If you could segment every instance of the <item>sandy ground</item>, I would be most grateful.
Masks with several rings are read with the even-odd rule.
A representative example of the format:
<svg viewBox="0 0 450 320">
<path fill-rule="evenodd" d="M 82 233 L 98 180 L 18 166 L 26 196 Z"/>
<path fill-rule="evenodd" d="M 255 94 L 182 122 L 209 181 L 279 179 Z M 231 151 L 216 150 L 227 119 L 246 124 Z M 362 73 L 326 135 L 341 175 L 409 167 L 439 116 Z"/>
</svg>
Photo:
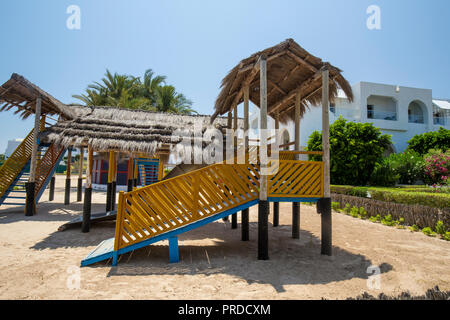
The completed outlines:
<svg viewBox="0 0 450 320">
<path fill-rule="evenodd" d="M 270 242 L 270 261 L 257 261 L 257 208 L 252 208 L 250 212 L 250 242 L 240 242 L 241 229 L 231 230 L 230 223 L 219 221 L 189 232 L 180 237 L 180 249 L 181 263 L 169 265 L 167 241 L 121 256 L 118 267 L 112 267 L 110 262 L 102 262 L 90 267 L 78 268 L 81 260 L 103 240 L 112 237 L 114 233 L 114 223 L 106 222 L 93 226 L 90 233 L 84 234 L 75 229 L 58 232 L 57 227 L 81 214 L 82 204 L 73 202 L 68 207 L 63 204 L 64 177 L 58 176 L 56 186 L 56 198 L 52 203 L 44 201 L 38 206 L 38 214 L 33 217 L 25 217 L 22 210 L 0 207 L 0 299 L 297 299 L 338 299 L 353 297 L 366 291 L 374 295 L 381 293 L 396 294 L 408 290 L 414 294 L 421 294 L 438 284 L 441 290 L 450 290 L 450 242 L 353 218 L 337 213 L 333 213 L 333 257 L 320 256 L 320 218 L 313 207 L 301 206 L 301 240 L 291 239 L 291 204 L 285 203 L 280 205 L 280 227 L 269 226 Z M 381 290 L 369 289 L 367 268 L 371 265 L 379 266 L 381 271 L 380 280 Z M 95 192 L 93 196 L 93 213 L 104 211 L 105 193 Z M 72 201 L 76 200 L 75 179 L 71 196 Z M 80 287 L 76 288 L 77 271 L 79 275 Z M 41 199 L 48 200 L 47 190 Z"/>
</svg>

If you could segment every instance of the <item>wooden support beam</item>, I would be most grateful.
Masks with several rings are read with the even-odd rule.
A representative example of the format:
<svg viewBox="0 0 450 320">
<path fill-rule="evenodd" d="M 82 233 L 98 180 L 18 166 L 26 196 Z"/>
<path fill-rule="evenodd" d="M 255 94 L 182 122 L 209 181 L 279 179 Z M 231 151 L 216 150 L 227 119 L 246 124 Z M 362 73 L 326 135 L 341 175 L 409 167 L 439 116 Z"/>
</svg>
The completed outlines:
<svg viewBox="0 0 450 320">
<path fill-rule="evenodd" d="M 311 92 L 307 94 L 303 99 L 302 97 L 302 101 L 309 99 L 312 96 L 323 89 L 322 88 L 321 86 Z M 290 106 L 284 109 L 281 113 L 288 113 L 293 108 L 295 108 L 295 103 Z M 336 76 L 331 79 L 331 82 L 334 82 L 336 80 L 337 76 Z"/>
<path fill-rule="evenodd" d="M 330 160 L 329 137 L 329 71 L 327 66 L 322 71 L 322 143 L 323 153 L 322 160 L 324 164 L 324 177 L 323 181 L 324 185 L 324 195 L 322 199 L 320 199 L 321 215 L 321 254 L 332 256 L 332 221 L 331 204 L 330 181 Z"/>
<path fill-rule="evenodd" d="M 108 166 L 108 179 L 107 183 L 106 204 L 106 212 L 107 212 L 111 211 L 112 205 L 112 192 L 113 184 L 114 178 L 113 180 L 114 172 L 114 160 L 115 154 L 114 156 L 114 151 L 109 151 Z"/>
<path fill-rule="evenodd" d="M 71 204 L 70 203 L 70 196 L 71 178 L 71 174 L 72 154 L 72 150 L 71 146 L 68 150 L 67 163 L 66 173 L 65 190 L 64 204 L 67 205 Z"/>
<path fill-rule="evenodd" d="M 83 173 L 84 155 L 84 148 L 82 147 L 80 148 L 79 167 L 78 179 L 77 188 L 77 202 L 82 201 L 82 191 L 83 177 Z"/>
<path fill-rule="evenodd" d="M 322 135 L 323 153 L 322 160 L 324 163 L 324 197 L 327 198 L 331 197 L 330 188 L 330 159 L 329 136 L 329 71 L 330 70 L 326 69 L 322 71 L 323 76 L 322 77 Z"/>
<path fill-rule="evenodd" d="M 267 163 L 263 163 L 263 161 L 267 160 L 267 96 L 267 62 L 265 57 L 260 57 L 259 62 L 260 60 L 260 128 L 261 132 L 260 141 L 260 148 L 261 156 L 260 154 L 261 164 L 261 171 L 266 170 Z M 260 200 L 267 200 L 267 175 L 261 173 L 260 180 Z"/>
<path fill-rule="evenodd" d="M 285 91 L 275 83 L 272 81 L 268 79 L 267 82 L 268 80 L 268 84 L 270 84 L 272 86 L 277 90 L 284 95 L 285 95 L 288 93 Z M 272 92 L 271 90 L 270 92 Z"/>
<path fill-rule="evenodd" d="M 260 68 L 260 63 L 261 57 L 259 57 L 257 61 L 253 66 L 251 70 L 242 83 L 242 85 L 238 92 L 238 93 L 233 100 L 231 106 L 236 106 L 239 102 L 243 95 L 243 91 L 245 87 L 249 86 L 252 81 L 258 73 L 258 72 Z"/>
<path fill-rule="evenodd" d="M 41 108 L 42 100 L 39 96 L 36 101 L 36 106 L 34 127 L 33 138 L 33 142 L 31 158 L 30 163 L 30 175 L 28 183 L 26 183 L 26 195 L 25 216 L 32 216 L 36 213 L 35 190 L 35 184 L 37 172 L 37 161 L 38 145 L 39 143 L 38 138 L 40 127 Z"/>
<path fill-rule="evenodd" d="M 256 67 L 260 68 L 259 67 L 259 62 L 258 60 L 255 64 L 251 64 L 244 66 L 241 67 L 238 72 L 239 73 L 248 72 L 246 71 L 252 70 Z M 269 62 L 277 58 L 286 54 L 288 52 L 285 50 L 283 50 L 266 58 L 266 61 Z"/>
<path fill-rule="evenodd" d="M 297 92 L 303 93 L 303 91 L 315 81 L 319 79 L 320 79 L 321 75 L 320 73 L 316 73 L 316 74 L 307 80 L 303 82 L 296 88 L 292 90 L 279 102 L 270 108 L 269 111 L 270 114 L 274 114 L 278 112 L 283 106 L 296 96 Z"/>
<path fill-rule="evenodd" d="M 249 141 L 248 133 L 249 129 L 249 85 L 244 88 L 244 142 L 245 158 L 245 162 L 248 163 Z M 241 230 L 242 228 L 241 239 L 243 241 L 249 241 L 249 208 L 242 210 L 241 215 Z"/>
<path fill-rule="evenodd" d="M 260 143 L 260 166 L 261 170 L 260 177 L 260 198 L 258 206 L 258 260 L 269 260 L 268 249 L 268 227 L 269 203 L 267 200 L 268 193 L 267 186 L 267 176 L 265 171 L 267 170 L 267 138 L 266 140 L 267 130 L 267 62 L 264 56 L 260 56 L 260 128 L 261 132 Z"/>
<path fill-rule="evenodd" d="M 237 104 L 234 108 L 233 113 L 233 131 L 234 157 L 236 162 L 237 160 L 237 151 L 238 145 L 237 147 L 238 141 L 237 133 L 238 127 L 238 108 Z M 231 215 L 231 227 L 232 229 L 236 229 L 238 228 L 237 217 L 237 213 Z"/>
<path fill-rule="evenodd" d="M 89 232 L 90 228 L 91 209 L 92 195 L 92 180 L 93 158 L 93 151 L 92 146 L 88 145 L 88 151 L 86 177 L 86 182 L 84 202 L 83 209 L 82 232 L 85 233 Z"/>
<path fill-rule="evenodd" d="M 310 63 L 306 61 L 291 51 L 289 50 L 287 50 L 286 54 L 290 57 L 296 62 L 306 67 L 311 71 L 315 73 L 319 70 L 318 69 Z"/>
</svg>

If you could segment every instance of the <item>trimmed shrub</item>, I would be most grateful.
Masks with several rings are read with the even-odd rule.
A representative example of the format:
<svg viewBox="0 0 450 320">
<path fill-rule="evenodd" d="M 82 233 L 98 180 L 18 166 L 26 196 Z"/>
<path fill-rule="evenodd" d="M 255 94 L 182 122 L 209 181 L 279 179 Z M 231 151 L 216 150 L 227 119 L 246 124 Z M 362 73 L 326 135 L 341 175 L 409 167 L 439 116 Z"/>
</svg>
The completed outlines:
<svg viewBox="0 0 450 320">
<path fill-rule="evenodd" d="M 450 130 L 441 127 L 438 131 L 427 132 L 419 135 L 415 135 L 413 138 L 408 141 L 408 149 L 413 150 L 421 155 L 425 155 L 427 153 L 432 149 L 440 149 L 445 151 L 450 149 Z"/>
<path fill-rule="evenodd" d="M 449 207 L 442 209 L 434 208 L 427 206 L 417 205 L 409 205 L 391 202 L 382 201 L 359 197 L 350 196 L 341 194 L 332 193 L 332 201 L 340 203 L 341 207 L 345 207 L 344 211 L 349 213 L 352 206 L 358 207 L 364 207 L 371 222 L 370 217 L 375 217 L 380 216 L 378 221 L 388 214 L 391 214 L 392 218 L 396 220 L 400 220 L 400 218 L 404 218 L 404 223 L 411 226 L 416 225 L 420 228 L 429 227 L 434 228 L 440 219 L 448 230 L 450 226 L 450 209 Z"/>
<path fill-rule="evenodd" d="M 390 136 L 384 134 L 377 128 L 370 123 L 361 123 L 349 122 L 340 116 L 330 127 L 330 153 L 331 157 L 330 161 L 331 181 L 334 184 L 346 185 L 350 184 L 365 185 L 369 182 L 370 178 L 375 166 L 382 158 L 384 152 L 392 142 Z M 310 136 L 307 145 L 308 151 L 322 151 L 322 136 L 321 132 L 315 131 Z M 310 156 L 310 160 L 320 160 L 321 156 Z"/>
</svg>

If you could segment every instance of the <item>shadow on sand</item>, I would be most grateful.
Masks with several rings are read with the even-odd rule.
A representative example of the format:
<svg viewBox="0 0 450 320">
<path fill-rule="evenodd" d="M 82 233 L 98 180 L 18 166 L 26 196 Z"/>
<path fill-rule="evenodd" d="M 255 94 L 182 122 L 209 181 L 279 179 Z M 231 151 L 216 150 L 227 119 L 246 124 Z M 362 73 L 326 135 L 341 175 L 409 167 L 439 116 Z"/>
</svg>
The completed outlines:
<svg viewBox="0 0 450 320">
<path fill-rule="evenodd" d="M 248 284 L 256 283 L 269 284 L 278 292 L 284 292 L 284 285 L 309 284 L 324 284 L 356 278 L 367 279 L 369 275 L 367 268 L 373 264 L 362 255 L 352 253 L 334 246 L 332 257 L 320 255 L 320 240 L 308 231 L 302 230 L 300 234 L 300 240 L 291 238 L 291 227 L 286 225 L 275 228 L 271 227 L 269 233 L 270 261 L 257 261 L 257 222 L 250 224 L 251 239 L 248 243 L 240 241 L 240 229 L 231 230 L 228 223 L 224 224 L 215 222 L 198 229 L 193 230 L 180 236 L 180 262 L 176 264 L 169 264 L 167 241 L 162 242 L 122 255 L 117 266 L 110 269 L 108 276 L 186 275 L 202 274 L 206 275 L 225 274 L 232 275 L 246 280 Z M 195 241 L 207 239 L 208 245 L 183 244 L 183 241 Z M 384 263 L 380 265 L 381 273 L 389 272 L 392 268 L 390 264 Z M 110 261 L 96 264 L 93 268 L 111 265 Z M 279 272 L 281 264 L 284 272 Z"/>
</svg>

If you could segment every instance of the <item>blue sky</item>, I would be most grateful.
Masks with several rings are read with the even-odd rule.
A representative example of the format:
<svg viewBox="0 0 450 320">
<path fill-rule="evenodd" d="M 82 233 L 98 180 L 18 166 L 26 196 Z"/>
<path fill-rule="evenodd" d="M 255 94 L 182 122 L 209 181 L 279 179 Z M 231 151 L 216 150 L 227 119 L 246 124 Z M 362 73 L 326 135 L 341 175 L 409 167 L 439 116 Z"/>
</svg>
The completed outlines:
<svg viewBox="0 0 450 320">
<path fill-rule="evenodd" d="M 344 70 L 344 76 L 353 84 L 360 81 L 369 81 L 432 89 L 434 97 L 450 98 L 450 36 L 450 0 L 342 0 L 278 1 L 229 0 L 225 1 L 201 0 L 130 0 L 126 1 L 102 0 L 45 0 L 39 1 L 15 0 L 0 2 L 0 37 L 2 41 L 0 65 L 0 83 L 7 81 L 13 72 L 19 73 L 65 103 L 77 102 L 71 95 L 83 92 L 88 84 L 101 78 L 107 68 L 114 72 L 140 75 L 149 67 L 159 74 L 166 75 L 169 82 L 194 102 L 194 108 L 202 114 L 211 114 L 221 80 L 232 67 L 242 59 L 257 51 L 276 44 L 291 37 L 307 50 Z M 4 152 L 8 139 L 23 138 L 32 127 L 32 119 L 23 121 L 11 112 L 1 112 L 0 154 Z M 74 4 L 81 8 L 81 30 L 70 30 L 66 27 L 67 7 Z M 381 8 L 381 30 L 368 30 L 366 8 L 373 3 Z"/>
</svg>

